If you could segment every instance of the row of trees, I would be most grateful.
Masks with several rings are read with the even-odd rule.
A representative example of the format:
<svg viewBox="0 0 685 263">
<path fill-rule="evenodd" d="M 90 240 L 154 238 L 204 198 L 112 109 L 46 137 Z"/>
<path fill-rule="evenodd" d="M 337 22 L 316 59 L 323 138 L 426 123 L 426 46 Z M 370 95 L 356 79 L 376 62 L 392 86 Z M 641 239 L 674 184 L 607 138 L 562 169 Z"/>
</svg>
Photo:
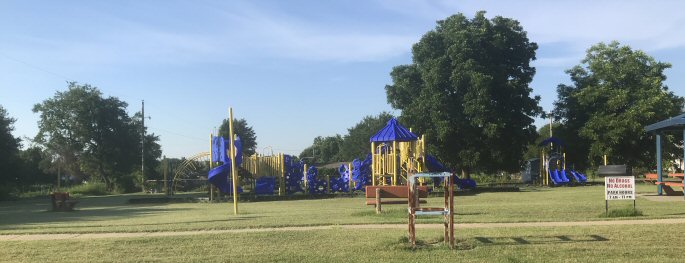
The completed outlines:
<svg viewBox="0 0 685 263">
<path fill-rule="evenodd" d="M 384 127 L 393 116 L 387 112 L 383 112 L 375 116 L 367 116 L 354 126 L 348 129 L 348 133 L 343 136 L 339 135 L 323 137 L 320 136 L 315 138 L 312 145 L 306 148 L 300 153 L 299 158 L 313 163 L 322 164 L 343 161 L 349 161 L 358 158 L 364 158 L 370 151 L 370 145 L 369 138 L 379 130 Z"/>
<path fill-rule="evenodd" d="M 550 114 L 543 112 L 539 105 L 540 97 L 531 95 L 530 84 L 536 71 L 532 65 L 538 45 L 530 40 L 518 21 L 498 16 L 488 20 L 481 10 L 472 19 L 459 14 L 438 22 L 436 28 L 428 32 L 412 48 L 412 64 L 395 66 L 391 72 L 392 84 L 385 87 L 389 105 L 401 111 L 400 122 L 429 137 L 429 151 L 451 167 L 459 169 L 466 175 L 472 172 L 518 171 L 525 158 L 535 156 L 538 151 L 536 143 L 549 136 L 548 124 L 537 132 L 533 124 L 535 117 L 555 118 L 554 135 L 568 142 L 567 159 L 581 169 L 596 165 L 606 154 L 613 163 L 625 163 L 635 167 L 650 167 L 654 165 L 653 137 L 644 132 L 644 126 L 671 117 L 683 111 L 685 100 L 671 92 L 665 84 L 664 70 L 670 68 L 670 64 L 657 61 L 643 52 L 615 42 L 608 44 L 600 43 L 591 47 L 580 64 L 566 71 L 572 81 L 571 85 L 561 84 L 557 87 L 558 97 Z M 316 137 L 312 146 L 303 151 L 300 157 L 314 156 L 317 163 L 350 160 L 368 152 L 368 138 L 385 124 L 389 114 L 367 117 L 345 136 Z M 682 145 L 681 138 L 667 137 L 670 143 L 666 150 L 668 155 L 679 156 L 676 144 Z M 367 130 L 358 126 L 373 127 Z"/>
<path fill-rule="evenodd" d="M 141 148 L 145 146 L 145 174 L 148 179 L 159 177 L 161 151 L 158 135 L 146 133 L 145 144 L 141 146 L 142 120 L 143 116 L 139 112 L 130 117 L 126 110 L 128 104 L 115 97 L 105 97 L 96 87 L 71 82 L 66 91 L 57 92 L 54 96 L 34 106 L 33 111 L 40 115 L 38 123 L 39 131 L 31 143 L 31 147 L 23 151 L 19 151 L 19 139 L 11 136 L 13 120 L 2 110 L 3 145 L 2 164 L 2 181 L 15 186 L 55 181 L 54 175 L 57 169 L 72 179 L 104 182 L 109 190 L 117 190 L 122 192 L 135 191 L 141 184 L 140 166 L 141 156 Z M 26 169 L 16 169 L 23 165 Z M 47 174 L 52 178 L 46 179 Z"/>
</svg>

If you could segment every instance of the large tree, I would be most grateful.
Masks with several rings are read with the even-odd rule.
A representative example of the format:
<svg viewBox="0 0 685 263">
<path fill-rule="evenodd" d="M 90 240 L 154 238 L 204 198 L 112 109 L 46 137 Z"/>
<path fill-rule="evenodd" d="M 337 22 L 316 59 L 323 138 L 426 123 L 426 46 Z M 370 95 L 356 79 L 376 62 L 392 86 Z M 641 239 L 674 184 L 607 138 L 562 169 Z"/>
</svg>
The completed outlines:
<svg viewBox="0 0 685 263">
<path fill-rule="evenodd" d="M 35 141 L 47 150 L 49 154 L 63 165 L 64 170 L 72 175 L 89 176 L 102 180 L 110 190 L 116 184 L 130 189 L 131 182 L 130 174 L 138 170 L 141 158 L 140 133 L 141 129 L 126 112 L 127 103 L 122 101 L 115 97 L 103 97 L 102 93 L 95 87 L 85 84 L 70 83 L 67 91 L 57 92 L 55 96 L 34 106 L 33 111 L 40 113 L 39 128 Z M 147 151 L 158 155 L 155 151 Z"/>
<path fill-rule="evenodd" d="M 655 149 L 653 138 L 644 132 L 645 126 L 676 115 L 683 110 L 684 99 L 672 93 L 664 83 L 666 77 L 663 73 L 665 69 L 670 68 L 670 64 L 657 61 L 640 50 L 633 50 L 628 46 L 622 46 L 617 41 L 609 44 L 600 43 L 589 48 L 585 57 L 580 64 L 566 71 L 570 76 L 572 85 L 558 84 L 558 99 L 555 103 L 555 116 L 561 120 L 563 133 L 569 137 L 567 141 L 576 142 L 576 147 L 583 148 L 590 165 L 595 165 L 601 162 L 603 155 L 608 155 L 612 163 L 624 163 L 636 167 L 649 167 L 653 162 Z M 671 152 L 676 150 L 671 143 L 667 150 Z M 666 137 L 672 142 L 673 137 Z"/>
<path fill-rule="evenodd" d="M 401 119 L 404 124 L 414 127 L 418 132 L 426 135 L 430 150 L 449 165 L 460 168 L 466 174 L 472 171 L 494 172 L 499 170 L 514 171 L 519 169 L 524 151 L 536 136 L 533 118 L 541 112 L 538 96 L 532 97 L 529 85 L 535 73 L 535 69 L 529 63 L 535 59 L 536 43 L 530 42 L 518 21 L 498 16 L 491 19 L 485 18 L 485 11 L 480 11 L 471 20 L 460 13 L 438 22 L 435 29 L 427 33 L 412 48 L 413 64 L 396 66 L 391 73 L 393 84 L 386 86 L 387 98 L 392 107 L 402 111 Z"/>
<path fill-rule="evenodd" d="M 19 152 L 20 140 L 12 135 L 14 128 L 13 124 L 16 120 L 10 117 L 4 107 L 0 106 L 0 186 L 0 199 L 4 199 L 16 182 L 18 174 L 18 169 L 20 168 L 18 154 Z"/>
<path fill-rule="evenodd" d="M 253 129 L 244 118 L 239 119 L 235 119 L 233 123 L 234 134 L 237 134 L 240 138 L 242 143 L 244 156 L 250 156 L 256 153 L 257 141 L 256 142 L 257 137 Z M 224 119 L 221 124 L 219 130 L 219 135 L 227 139 L 229 138 L 229 119 Z"/>
</svg>

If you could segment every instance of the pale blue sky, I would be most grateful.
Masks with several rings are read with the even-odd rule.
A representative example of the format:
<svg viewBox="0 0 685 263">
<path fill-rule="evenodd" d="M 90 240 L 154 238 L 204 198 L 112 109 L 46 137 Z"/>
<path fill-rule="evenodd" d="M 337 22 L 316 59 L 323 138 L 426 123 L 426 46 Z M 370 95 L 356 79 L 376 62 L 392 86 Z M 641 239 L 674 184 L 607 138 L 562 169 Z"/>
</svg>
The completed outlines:
<svg viewBox="0 0 685 263">
<path fill-rule="evenodd" d="M 389 73 L 394 65 L 410 63 L 412 45 L 439 20 L 460 11 L 471 17 L 479 10 L 486 10 L 488 17 L 499 15 L 519 19 L 531 40 L 539 44 L 536 62 L 537 73 L 532 84 L 535 94 L 542 96 L 541 106 L 549 111 L 556 96 L 556 84 L 570 82 L 564 70 L 579 63 L 588 47 L 598 42 L 616 40 L 645 51 L 659 60 L 672 63 L 674 67 L 666 71 L 669 87 L 680 96 L 685 96 L 685 11 L 685 2 L 675 1 L 401 1 L 386 0 L 354 1 L 8 1 L 0 0 L 0 102 L 17 121 L 14 135 L 32 137 L 36 134 L 38 115 L 31 112 L 33 105 L 65 89 L 67 80 L 96 85 L 107 95 L 115 96 L 129 103 L 129 112 L 138 112 L 142 98 L 146 103 L 149 131 L 160 135 L 164 154 L 170 157 L 187 156 L 207 150 L 209 133 L 228 115 L 227 107 L 232 105 L 236 117 L 245 117 L 257 132 L 259 152 L 269 145 L 279 152 L 298 154 L 318 135 L 343 134 L 364 116 L 392 110 L 386 103 L 384 86 L 390 82 Z"/>
</svg>

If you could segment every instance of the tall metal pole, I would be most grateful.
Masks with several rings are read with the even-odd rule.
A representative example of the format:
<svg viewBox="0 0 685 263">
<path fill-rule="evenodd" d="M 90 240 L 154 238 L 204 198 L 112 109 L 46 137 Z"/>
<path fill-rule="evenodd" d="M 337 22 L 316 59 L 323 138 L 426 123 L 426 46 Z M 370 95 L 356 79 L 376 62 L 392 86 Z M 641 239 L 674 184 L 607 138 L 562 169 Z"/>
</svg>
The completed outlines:
<svg viewBox="0 0 685 263">
<path fill-rule="evenodd" d="M 145 123 L 144 100 L 142 100 L 142 108 L 141 112 L 142 114 L 141 118 L 142 122 L 141 143 L 141 189 L 144 194 L 145 191 L 145 170 L 144 170 L 145 148 L 144 141 L 145 143 Z"/>
<path fill-rule="evenodd" d="M 659 184 L 657 187 L 658 195 L 662 195 L 662 184 L 661 184 L 663 180 L 662 161 L 661 139 L 661 135 L 659 131 L 656 135 L 656 151 L 657 165 L 656 170 L 657 168 L 658 180 Z"/>
<path fill-rule="evenodd" d="M 235 160 L 236 152 L 235 154 L 234 140 L 233 117 L 233 113 L 232 108 L 229 108 L 229 134 L 230 132 L 229 147 L 230 151 L 231 169 L 232 181 L 234 205 L 234 214 L 237 215 L 238 213 L 238 178 L 236 164 Z"/>
</svg>

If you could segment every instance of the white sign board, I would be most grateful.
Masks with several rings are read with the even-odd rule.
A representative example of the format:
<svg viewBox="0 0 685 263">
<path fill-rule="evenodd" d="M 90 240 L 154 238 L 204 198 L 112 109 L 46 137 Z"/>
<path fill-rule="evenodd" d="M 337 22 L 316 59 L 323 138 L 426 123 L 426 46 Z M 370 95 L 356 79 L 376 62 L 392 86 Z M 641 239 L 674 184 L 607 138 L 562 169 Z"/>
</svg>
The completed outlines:
<svg viewBox="0 0 685 263">
<path fill-rule="evenodd" d="M 635 200 L 635 192 L 636 194 L 635 185 L 635 180 L 633 176 L 612 176 L 610 177 L 605 177 L 605 200 Z"/>
</svg>

